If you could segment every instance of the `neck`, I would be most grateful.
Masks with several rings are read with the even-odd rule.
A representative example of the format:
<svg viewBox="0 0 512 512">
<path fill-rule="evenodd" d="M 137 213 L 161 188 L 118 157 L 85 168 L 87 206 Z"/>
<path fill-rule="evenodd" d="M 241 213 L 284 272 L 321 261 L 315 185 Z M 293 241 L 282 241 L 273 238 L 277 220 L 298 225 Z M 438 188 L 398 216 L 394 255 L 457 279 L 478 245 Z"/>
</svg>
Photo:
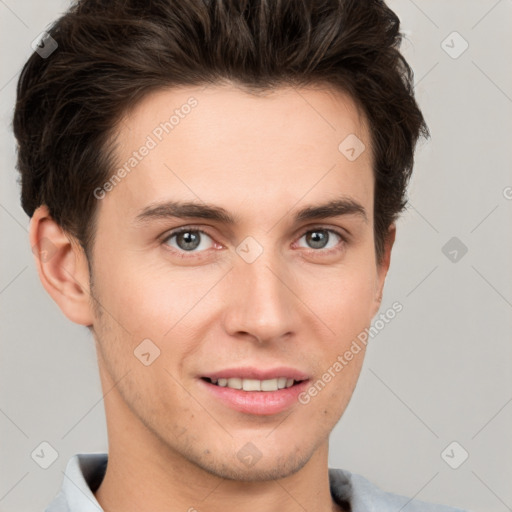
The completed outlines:
<svg viewBox="0 0 512 512">
<path fill-rule="evenodd" d="M 204 472 L 199 469 L 195 471 L 183 471 L 184 465 L 177 464 L 178 458 L 166 461 L 165 465 L 169 470 L 164 470 L 157 461 L 144 457 L 140 459 L 130 455 L 129 459 L 109 449 L 109 460 L 104 480 L 94 495 L 105 512 L 133 512 L 143 510 L 157 510 L 198 512 L 204 510 L 211 512 L 222 512 L 236 504 L 236 509 L 242 512 L 296 512 L 306 510 L 310 512 L 339 512 L 343 510 L 332 499 L 329 488 L 327 471 L 312 476 L 306 467 L 292 476 L 277 480 L 264 482 L 242 482 L 226 480 Z"/>
<path fill-rule="evenodd" d="M 341 512 L 342 508 L 334 502 L 330 492 L 328 468 L 328 438 L 320 442 L 308 460 L 295 472 L 281 478 L 255 481 L 223 478 L 212 471 L 207 471 L 188 456 L 186 448 L 179 451 L 146 426 L 139 416 L 134 413 L 121 396 L 119 389 L 100 365 L 100 373 L 103 389 L 110 390 L 104 395 L 109 445 L 108 463 L 104 479 L 94 494 L 104 512 L 139 512 L 143 510 L 164 510 L 168 512 L 196 512 L 204 510 L 211 512 L 224 512 L 235 504 L 238 511 L 243 512 Z"/>
<path fill-rule="evenodd" d="M 108 396 L 109 413 L 107 419 L 109 438 L 109 457 L 104 479 L 95 493 L 96 498 L 105 512 L 138 512 L 142 510 L 156 510 L 197 512 L 203 510 L 211 512 L 224 512 L 235 504 L 238 512 L 294 512 L 306 510 L 310 512 L 341 512 L 341 508 L 334 502 L 330 492 L 328 470 L 328 440 L 322 443 L 303 467 L 295 473 L 284 478 L 264 481 L 245 481 L 227 480 L 206 471 L 163 443 L 130 412 L 119 396 L 114 400 L 115 389 Z M 127 414 L 132 416 L 127 420 Z"/>
</svg>

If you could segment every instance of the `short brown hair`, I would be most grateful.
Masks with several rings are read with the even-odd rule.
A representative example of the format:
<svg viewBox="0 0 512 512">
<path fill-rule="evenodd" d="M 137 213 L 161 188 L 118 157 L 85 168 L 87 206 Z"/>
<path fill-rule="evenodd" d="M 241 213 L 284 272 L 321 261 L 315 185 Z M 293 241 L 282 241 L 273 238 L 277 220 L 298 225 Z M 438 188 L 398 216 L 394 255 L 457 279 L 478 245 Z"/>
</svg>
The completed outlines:
<svg viewBox="0 0 512 512">
<path fill-rule="evenodd" d="M 96 201 L 93 191 L 108 180 L 115 167 L 112 149 L 109 144 L 115 125 L 126 111 L 148 93 L 165 87 L 214 84 L 228 80 L 251 90 L 272 89 L 282 85 L 297 86 L 327 84 L 349 94 L 369 121 L 375 178 L 374 226 L 376 256 L 380 262 L 388 229 L 406 205 L 406 188 L 412 171 L 415 145 L 420 135 L 429 136 L 428 128 L 414 98 L 412 70 L 399 51 L 402 38 L 399 18 L 380 0 L 186 0 L 153 0 L 149 2 L 134 0 L 83 0 L 74 4 L 48 31 L 59 47 L 45 59 L 34 53 L 24 66 L 18 84 L 13 126 L 18 145 L 18 165 L 22 186 L 21 199 L 24 210 L 31 217 L 38 206 L 45 204 L 54 220 L 79 241 L 87 254 L 94 240 Z"/>
</svg>

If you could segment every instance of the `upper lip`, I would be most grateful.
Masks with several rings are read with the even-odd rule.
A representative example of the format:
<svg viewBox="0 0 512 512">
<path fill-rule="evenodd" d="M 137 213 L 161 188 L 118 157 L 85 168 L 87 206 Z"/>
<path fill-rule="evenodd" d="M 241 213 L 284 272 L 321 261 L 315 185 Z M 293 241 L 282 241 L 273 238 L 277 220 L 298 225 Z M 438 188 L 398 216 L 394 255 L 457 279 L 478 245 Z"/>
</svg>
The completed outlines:
<svg viewBox="0 0 512 512">
<path fill-rule="evenodd" d="M 289 367 L 282 366 L 270 369 L 264 369 L 252 367 L 243 367 L 231 368 L 215 371 L 201 376 L 213 380 L 215 379 L 226 378 L 226 379 L 236 377 L 244 379 L 269 380 L 285 376 L 288 379 L 293 379 L 297 381 L 306 380 L 310 377 L 302 371 Z"/>
</svg>

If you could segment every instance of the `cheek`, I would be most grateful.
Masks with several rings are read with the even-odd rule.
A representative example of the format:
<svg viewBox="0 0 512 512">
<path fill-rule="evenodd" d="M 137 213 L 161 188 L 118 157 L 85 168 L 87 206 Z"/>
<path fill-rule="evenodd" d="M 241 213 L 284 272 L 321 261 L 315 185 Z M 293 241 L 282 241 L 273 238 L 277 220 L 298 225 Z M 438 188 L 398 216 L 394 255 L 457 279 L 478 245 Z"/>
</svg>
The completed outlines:
<svg viewBox="0 0 512 512">
<path fill-rule="evenodd" d="M 371 321 L 372 315 L 371 311 L 375 301 L 375 287 L 371 269 L 368 267 L 364 269 L 348 269 L 332 274 L 328 280 L 328 286 L 324 286 L 310 294 L 308 300 L 314 309 L 335 334 L 336 338 L 342 342 L 349 341 L 367 327 Z"/>
<path fill-rule="evenodd" d="M 337 422 L 347 407 L 355 388 L 361 372 L 361 368 L 364 358 L 364 348 L 358 354 L 354 355 L 352 359 L 347 363 L 339 373 L 334 372 L 335 377 L 332 378 L 331 382 L 326 385 L 330 386 L 323 411 L 326 416 L 332 418 Z"/>
<path fill-rule="evenodd" d="M 102 268 L 98 275 L 98 282 L 101 282 L 101 299 L 105 307 L 120 324 L 128 331 L 134 335 L 161 337 L 179 321 L 201 298 L 209 288 L 208 281 L 194 277 L 185 271 L 170 271 L 168 267 L 151 265 L 127 259 L 119 262 L 114 268 Z"/>
</svg>

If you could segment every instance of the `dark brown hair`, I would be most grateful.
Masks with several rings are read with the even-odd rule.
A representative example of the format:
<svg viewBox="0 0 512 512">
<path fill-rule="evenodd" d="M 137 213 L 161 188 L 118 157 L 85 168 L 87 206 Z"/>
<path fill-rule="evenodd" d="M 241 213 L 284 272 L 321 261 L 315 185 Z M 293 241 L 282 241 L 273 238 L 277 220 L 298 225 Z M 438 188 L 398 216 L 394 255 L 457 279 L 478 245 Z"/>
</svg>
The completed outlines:
<svg viewBox="0 0 512 512">
<path fill-rule="evenodd" d="M 381 259 L 387 229 L 406 205 L 406 189 L 412 170 L 415 145 L 420 135 L 429 136 L 428 128 L 414 98 L 412 70 L 398 50 L 402 40 L 399 18 L 380 0 L 83 0 L 75 4 L 47 30 L 59 46 L 47 59 L 34 52 L 25 65 L 19 78 L 13 125 L 18 144 L 18 165 L 22 186 L 21 199 L 24 210 L 30 217 L 39 205 L 46 204 L 54 220 L 78 240 L 88 255 L 94 239 L 96 202 L 93 191 L 107 181 L 114 170 L 115 162 L 110 142 L 116 125 L 122 115 L 148 93 L 165 87 L 214 84 L 228 80 L 250 90 L 267 90 L 286 85 L 300 86 L 326 84 L 349 94 L 364 113 L 370 127 L 375 180 L 375 242 L 377 258 Z"/>
</svg>

